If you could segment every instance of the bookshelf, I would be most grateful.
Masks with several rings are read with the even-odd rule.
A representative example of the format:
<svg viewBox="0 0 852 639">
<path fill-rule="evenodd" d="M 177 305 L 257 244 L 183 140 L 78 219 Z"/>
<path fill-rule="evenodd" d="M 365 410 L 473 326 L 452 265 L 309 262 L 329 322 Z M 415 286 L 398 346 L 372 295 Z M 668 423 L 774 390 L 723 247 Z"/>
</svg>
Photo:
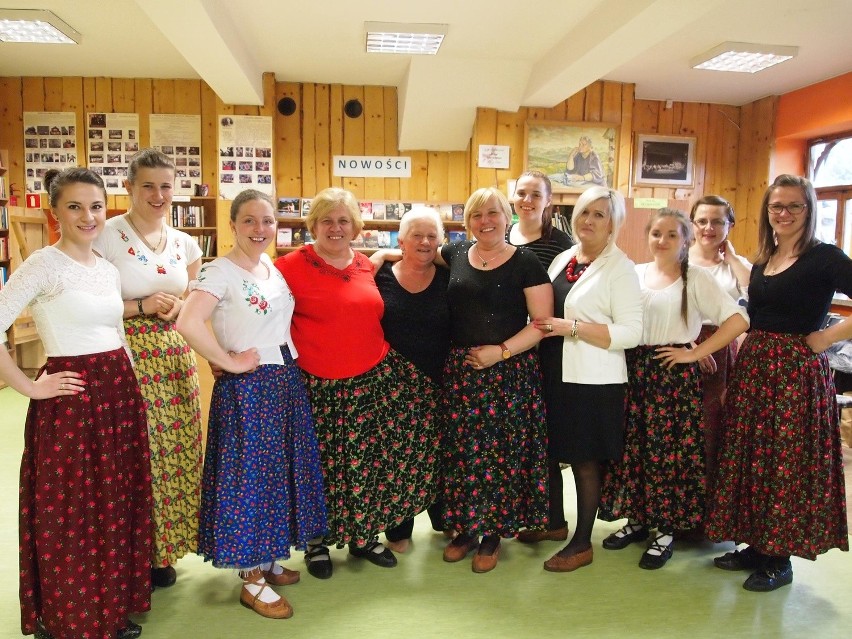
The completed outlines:
<svg viewBox="0 0 852 639">
<path fill-rule="evenodd" d="M 0 149 L 0 288 L 2 288 L 11 273 L 11 258 L 9 242 L 9 231 L 10 227 L 9 220 L 8 199 L 10 191 L 7 181 L 8 163 L 8 151 Z M 6 332 L 7 347 L 14 359 L 14 350 L 12 338 L 12 326 Z M 6 386 L 1 381 L 0 388 Z"/>
<path fill-rule="evenodd" d="M 216 197 L 174 196 L 172 206 L 171 216 L 166 221 L 172 226 L 194 237 L 202 251 L 202 261 L 208 261 L 217 257 L 217 212 Z"/>
<path fill-rule="evenodd" d="M 397 248 L 396 237 L 402 215 L 413 206 L 429 206 L 435 208 L 442 220 L 445 231 L 445 240 L 451 240 L 450 233 L 459 233 L 454 239 L 461 239 L 465 232 L 460 213 L 462 205 L 457 203 L 405 203 L 393 201 L 361 201 L 360 206 L 364 227 L 360 236 L 351 244 L 353 248 L 368 255 L 381 248 Z M 300 205 L 298 198 L 280 198 L 276 216 L 278 227 L 276 242 L 276 254 L 282 255 L 290 252 L 311 241 L 306 224 L 306 217 L 311 200 L 303 198 Z"/>
</svg>

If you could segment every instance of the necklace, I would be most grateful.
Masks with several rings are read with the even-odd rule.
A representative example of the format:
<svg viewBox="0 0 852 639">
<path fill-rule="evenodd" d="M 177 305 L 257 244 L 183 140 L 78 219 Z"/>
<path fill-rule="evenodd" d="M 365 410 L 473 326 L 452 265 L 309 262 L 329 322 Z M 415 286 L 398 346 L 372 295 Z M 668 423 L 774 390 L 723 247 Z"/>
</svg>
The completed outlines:
<svg viewBox="0 0 852 639">
<path fill-rule="evenodd" d="M 489 262 L 495 259 L 509 248 L 509 243 L 505 243 L 503 249 L 487 260 L 483 258 L 478 248 L 477 244 L 474 244 L 474 249 L 479 259 L 482 263 L 482 267 L 486 268 Z"/>
<path fill-rule="evenodd" d="M 575 254 L 571 259 L 568 264 L 565 271 L 566 279 L 570 282 L 576 282 L 586 270 L 593 260 L 587 263 L 579 263 Z"/>
<path fill-rule="evenodd" d="M 156 247 L 150 244 L 143 233 L 137 228 L 132 219 L 129 212 L 125 217 L 125 218 L 131 226 L 137 235 L 152 252 L 157 253 L 159 250 L 162 244 L 165 232 L 165 224 L 161 222 L 160 235 Z"/>
<path fill-rule="evenodd" d="M 782 259 L 774 265 L 770 265 L 772 258 L 767 262 L 766 268 L 763 275 L 771 276 L 776 274 L 781 271 L 783 267 L 795 260 L 799 256 L 795 255 L 789 255 Z M 773 258 L 775 257 L 773 254 Z"/>
</svg>

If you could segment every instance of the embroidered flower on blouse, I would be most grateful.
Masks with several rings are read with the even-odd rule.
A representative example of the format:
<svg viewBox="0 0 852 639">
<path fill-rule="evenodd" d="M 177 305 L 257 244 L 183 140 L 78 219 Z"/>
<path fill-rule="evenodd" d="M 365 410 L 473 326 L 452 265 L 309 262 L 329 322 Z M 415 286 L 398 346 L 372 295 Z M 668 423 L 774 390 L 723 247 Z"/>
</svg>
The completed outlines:
<svg viewBox="0 0 852 639">
<path fill-rule="evenodd" d="M 246 295 L 245 299 L 256 313 L 266 315 L 269 311 L 269 304 L 265 297 L 260 293 L 257 285 L 253 283 L 243 280 L 242 287 Z"/>
</svg>

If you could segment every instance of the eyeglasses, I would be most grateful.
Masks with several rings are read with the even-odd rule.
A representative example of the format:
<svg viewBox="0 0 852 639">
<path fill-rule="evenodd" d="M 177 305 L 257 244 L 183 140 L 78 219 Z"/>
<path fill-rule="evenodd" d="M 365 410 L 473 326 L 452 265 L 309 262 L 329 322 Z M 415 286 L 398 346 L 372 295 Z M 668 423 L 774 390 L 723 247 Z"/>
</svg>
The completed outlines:
<svg viewBox="0 0 852 639">
<path fill-rule="evenodd" d="M 724 219 L 695 219 L 691 221 L 694 225 L 700 228 L 705 228 L 709 226 L 715 228 L 722 228 L 727 225 L 728 221 Z"/>
<path fill-rule="evenodd" d="M 772 203 L 768 205 L 768 210 L 774 214 L 779 215 L 785 210 L 795 216 L 801 214 L 807 207 L 807 205 L 802 203 L 794 203 L 785 205 L 778 203 Z"/>
</svg>

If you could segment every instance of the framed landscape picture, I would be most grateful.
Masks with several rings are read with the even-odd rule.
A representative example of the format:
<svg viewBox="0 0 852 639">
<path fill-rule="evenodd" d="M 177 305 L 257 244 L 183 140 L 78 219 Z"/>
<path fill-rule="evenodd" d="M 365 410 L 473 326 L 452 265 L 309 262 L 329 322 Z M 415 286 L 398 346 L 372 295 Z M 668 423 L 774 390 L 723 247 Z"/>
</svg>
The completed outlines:
<svg viewBox="0 0 852 639">
<path fill-rule="evenodd" d="M 694 163 L 696 138 L 684 136 L 668 136 L 637 134 L 636 139 L 634 178 L 634 185 L 661 186 L 692 186 L 694 181 Z"/>
<path fill-rule="evenodd" d="M 551 179 L 553 193 L 571 193 L 581 192 L 592 185 L 613 186 L 617 161 L 618 139 L 618 125 L 610 123 L 528 121 L 525 126 L 525 170 L 541 170 Z"/>
</svg>

